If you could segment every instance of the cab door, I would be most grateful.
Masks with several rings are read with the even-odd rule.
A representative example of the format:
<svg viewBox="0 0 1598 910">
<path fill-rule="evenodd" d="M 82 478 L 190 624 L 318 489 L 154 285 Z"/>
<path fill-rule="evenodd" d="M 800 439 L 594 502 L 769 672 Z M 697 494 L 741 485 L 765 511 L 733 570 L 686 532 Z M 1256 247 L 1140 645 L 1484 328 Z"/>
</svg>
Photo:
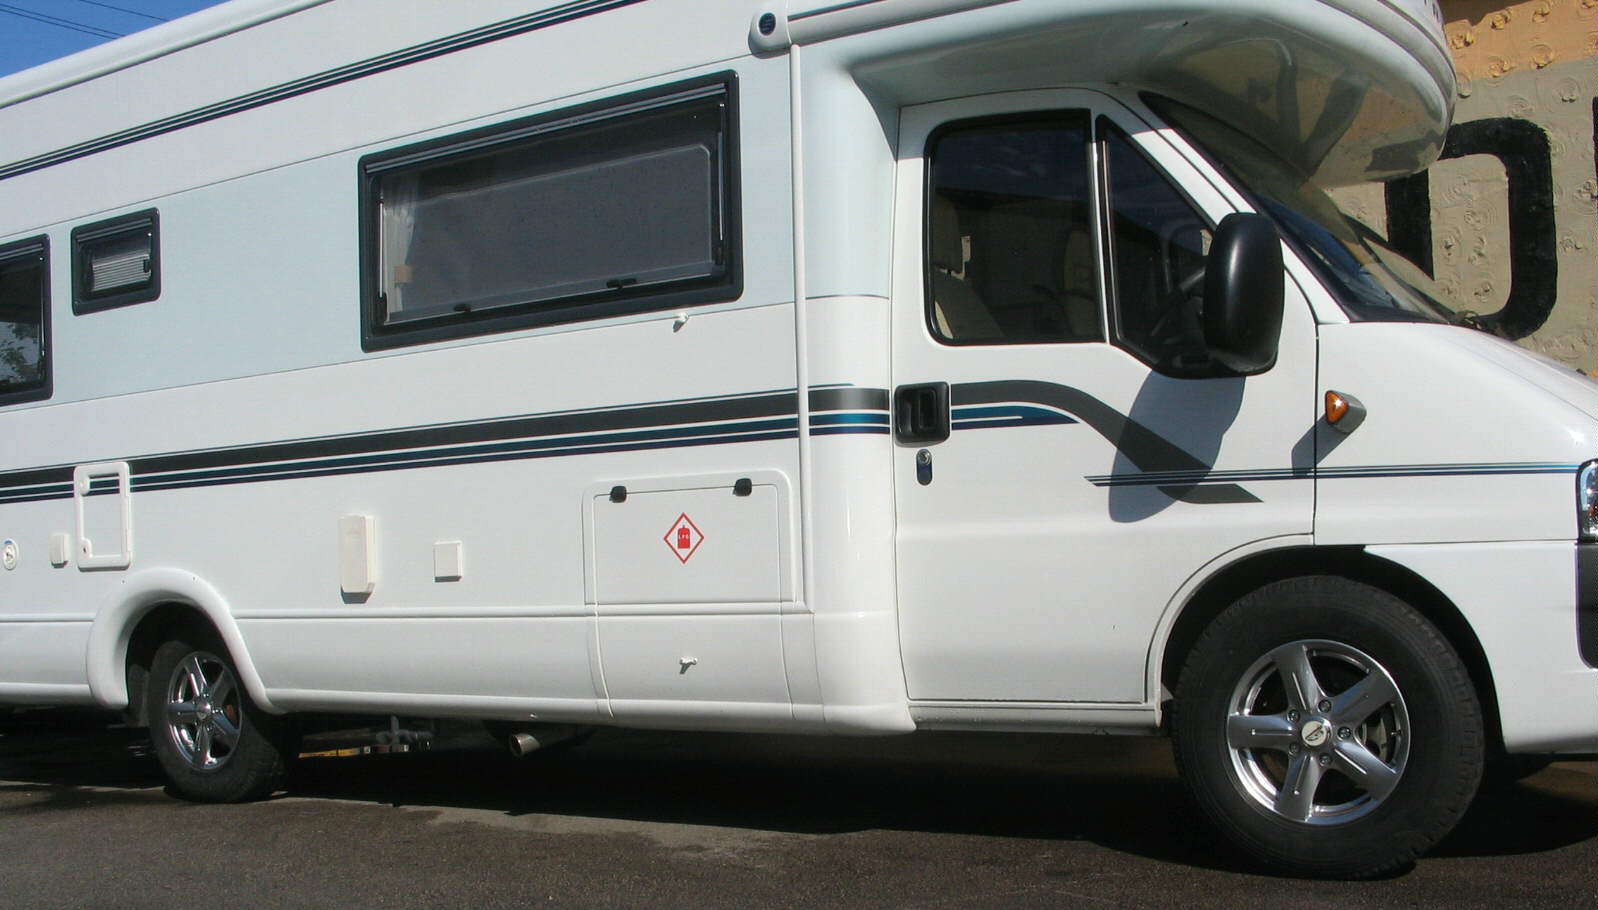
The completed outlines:
<svg viewBox="0 0 1598 910">
<path fill-rule="evenodd" d="M 1199 291 L 1211 230 L 1239 201 L 1179 140 L 1160 135 L 1142 115 L 1095 91 L 1046 91 L 967 99 L 907 108 L 902 112 L 896 193 L 893 357 L 898 578 L 903 656 L 911 699 L 936 702 L 1143 703 L 1158 695 L 1148 673 L 1155 630 L 1185 582 L 1236 552 L 1311 531 L 1310 431 L 1314 420 L 1314 328 L 1300 291 L 1289 280 L 1278 360 L 1263 374 L 1236 377 L 1208 360 L 1199 327 Z"/>
</svg>

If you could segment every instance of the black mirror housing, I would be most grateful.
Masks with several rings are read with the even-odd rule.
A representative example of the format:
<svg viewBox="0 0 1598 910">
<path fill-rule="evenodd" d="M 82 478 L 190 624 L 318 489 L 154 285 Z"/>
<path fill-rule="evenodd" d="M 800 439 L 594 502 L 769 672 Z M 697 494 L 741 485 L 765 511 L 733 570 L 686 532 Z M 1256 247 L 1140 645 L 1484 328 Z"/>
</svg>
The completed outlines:
<svg viewBox="0 0 1598 910">
<path fill-rule="evenodd" d="M 1270 219 L 1258 213 L 1235 213 L 1225 217 L 1215 231 L 1206 264 L 1203 299 L 1203 323 L 1205 342 L 1214 361 L 1237 375 L 1255 375 L 1269 370 L 1276 362 L 1284 302 L 1284 274 L 1279 234 Z"/>
</svg>

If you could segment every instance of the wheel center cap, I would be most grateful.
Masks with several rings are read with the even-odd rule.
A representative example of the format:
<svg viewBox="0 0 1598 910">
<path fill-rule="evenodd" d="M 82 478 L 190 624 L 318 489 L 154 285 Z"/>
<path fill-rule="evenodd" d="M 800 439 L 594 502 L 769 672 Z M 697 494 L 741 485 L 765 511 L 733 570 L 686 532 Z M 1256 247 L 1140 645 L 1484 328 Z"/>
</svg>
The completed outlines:
<svg viewBox="0 0 1598 910">
<path fill-rule="evenodd" d="M 212 708 L 208 701 L 199 701 L 196 706 L 196 713 L 199 719 L 203 721 L 209 720 L 213 713 Z"/>
<path fill-rule="evenodd" d="M 1326 721 L 1318 718 L 1308 720 L 1301 728 L 1299 734 L 1303 742 L 1309 747 L 1317 747 L 1325 743 L 1328 739 L 1330 727 Z"/>
</svg>

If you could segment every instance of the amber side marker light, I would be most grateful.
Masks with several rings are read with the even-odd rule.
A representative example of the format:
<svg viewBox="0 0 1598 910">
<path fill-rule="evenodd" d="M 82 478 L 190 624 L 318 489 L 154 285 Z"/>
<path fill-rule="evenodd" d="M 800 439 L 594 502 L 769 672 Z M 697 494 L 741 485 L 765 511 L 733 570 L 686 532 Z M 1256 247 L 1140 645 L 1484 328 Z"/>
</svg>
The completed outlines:
<svg viewBox="0 0 1598 910">
<path fill-rule="evenodd" d="M 1366 415 L 1365 407 L 1354 396 L 1329 389 L 1324 395 L 1324 406 L 1326 422 L 1334 429 L 1345 434 L 1353 432 L 1363 421 Z"/>
</svg>

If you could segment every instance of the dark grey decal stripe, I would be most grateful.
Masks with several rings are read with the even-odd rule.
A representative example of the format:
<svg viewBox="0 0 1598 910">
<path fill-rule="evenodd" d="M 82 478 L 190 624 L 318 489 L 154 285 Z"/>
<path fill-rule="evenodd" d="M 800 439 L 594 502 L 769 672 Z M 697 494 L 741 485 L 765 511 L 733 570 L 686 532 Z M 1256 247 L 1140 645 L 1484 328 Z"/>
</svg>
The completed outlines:
<svg viewBox="0 0 1598 910">
<path fill-rule="evenodd" d="M 1254 482 L 1311 478 L 1323 480 L 1416 477 L 1569 474 L 1579 469 L 1575 464 L 1534 462 L 1530 463 L 1469 463 L 1453 464 L 1364 466 L 1298 469 L 1229 470 L 1223 471 L 1126 473 L 1088 476 L 1088 480 L 1096 486 L 1108 487 L 1174 484 L 1210 484 L 1226 482 Z"/>
<path fill-rule="evenodd" d="M 129 460 L 134 490 L 168 489 L 594 453 L 684 447 L 797 437 L 795 393 L 791 388 L 706 399 L 679 399 L 610 408 L 516 416 L 489 420 L 136 457 Z M 1095 486 L 1155 486 L 1172 498 L 1198 503 L 1260 501 L 1236 483 L 1274 480 L 1572 473 L 1579 466 L 1559 463 L 1508 463 L 1215 471 L 1170 442 L 1082 391 L 1047 382 L 1016 380 L 958 384 L 950 391 L 959 430 L 1087 422 L 1142 471 L 1086 477 Z M 810 390 L 812 436 L 889 434 L 889 393 L 885 389 L 827 386 Z M 0 503 L 69 498 L 72 494 L 72 464 L 0 473 Z M 90 494 L 108 494 L 116 489 L 112 481 L 97 481 Z M 1015 406 L 1022 402 L 1051 409 L 1047 411 Z"/>
<path fill-rule="evenodd" d="M 841 387 L 812 388 L 810 395 L 810 407 L 812 411 L 853 410 L 880 411 L 886 413 L 888 409 L 889 395 L 887 389 L 846 386 Z"/>
<path fill-rule="evenodd" d="M 0 181 L 214 120 L 419 62 L 637 3 L 645 0 L 581 0 L 536 13 L 532 13 L 357 62 L 59 149 L 0 167 Z"/>
<path fill-rule="evenodd" d="M 950 402 L 954 407 L 1007 402 L 1032 402 L 1067 412 L 1099 433 L 1142 470 L 1148 472 L 1192 471 L 1205 472 L 1211 468 L 1184 450 L 1091 395 L 1078 389 L 1053 383 L 1029 380 L 1005 380 L 952 385 Z"/>
<path fill-rule="evenodd" d="M 1141 470 L 1085 477 L 1089 482 L 1099 487 L 1156 486 L 1172 497 L 1192 502 L 1258 502 L 1258 498 L 1239 487 L 1238 483 L 1303 479 L 1365 479 L 1391 477 L 1569 474 L 1580 469 L 1576 464 L 1535 462 L 1435 464 L 1229 470 L 1214 470 L 1196 457 L 1084 391 L 1058 384 L 1031 380 L 1004 380 L 952 385 L 951 405 L 957 407 L 1008 402 L 1032 402 L 1067 412 L 1105 437 L 1118 451 Z"/>
<path fill-rule="evenodd" d="M 1096 486 L 1112 487 L 1125 486 L 1227 482 L 1250 482 L 1306 478 L 1314 476 L 1313 470 L 1285 469 L 1205 471 L 1145 472 L 1087 476 L 1088 480 Z"/>
<path fill-rule="evenodd" d="M 725 398 L 667 401 L 613 408 L 501 418 L 489 421 L 402 428 L 374 433 L 286 441 L 256 445 L 140 456 L 130 460 L 130 470 L 139 475 L 320 458 L 357 456 L 376 452 L 464 445 L 509 439 L 569 435 L 794 415 L 794 390 L 779 390 Z M 817 412 L 856 410 L 887 412 L 887 390 L 849 387 L 823 387 L 810 390 L 811 410 Z M 73 465 L 58 465 L 0 474 L 0 490 L 44 484 L 70 484 Z"/>
<path fill-rule="evenodd" d="M 682 400 L 597 410 L 533 415 L 467 423 L 406 428 L 370 433 L 137 457 L 129 460 L 133 490 L 165 489 L 231 483 L 602 452 L 611 452 L 796 437 L 795 391 L 783 390 L 713 399 Z M 887 390 L 831 386 L 810 390 L 812 435 L 888 434 Z M 0 503 L 71 497 L 72 465 L 0 473 Z M 97 482 L 91 493 L 110 493 L 116 485 Z"/>
<path fill-rule="evenodd" d="M 1316 478 L 1327 479 L 1439 476 L 1504 475 L 1558 474 L 1573 473 L 1580 467 L 1574 464 L 1533 462 L 1535 463 L 1489 463 L 1467 464 L 1403 465 L 1318 468 L 1314 471 Z"/>
<path fill-rule="evenodd" d="M 1472 464 L 1400 466 L 1380 466 L 1242 471 L 1132 473 L 1090 476 L 1086 478 L 1096 486 L 1106 487 L 1163 485 L 1168 484 L 1205 484 L 1270 481 L 1313 478 L 1318 480 L 1462 476 L 1567 474 L 1575 471 L 1577 466 L 1558 463 L 1525 463 L 1521 464 Z"/>
</svg>

